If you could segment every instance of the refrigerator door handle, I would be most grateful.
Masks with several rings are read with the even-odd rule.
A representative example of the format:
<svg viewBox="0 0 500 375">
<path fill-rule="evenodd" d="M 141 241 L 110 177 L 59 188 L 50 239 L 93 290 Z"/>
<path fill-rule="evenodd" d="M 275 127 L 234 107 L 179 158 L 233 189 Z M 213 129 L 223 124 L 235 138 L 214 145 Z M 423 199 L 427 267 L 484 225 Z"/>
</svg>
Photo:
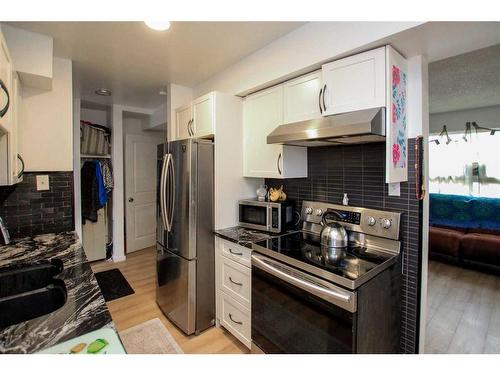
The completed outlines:
<svg viewBox="0 0 500 375">
<path fill-rule="evenodd" d="M 175 204 L 175 171 L 174 167 L 172 154 L 169 154 L 170 158 L 169 157 L 169 162 L 167 167 L 169 172 L 169 180 L 168 178 L 169 184 L 168 188 L 169 190 L 169 210 L 167 218 L 167 223 L 168 231 L 170 232 L 172 228 L 173 219 Z"/>
<path fill-rule="evenodd" d="M 168 158 L 171 154 L 165 154 L 163 159 L 163 163 L 162 168 L 160 179 L 160 209 L 162 221 L 163 226 L 164 230 L 167 230 L 166 219 L 166 214 L 165 216 L 166 208 L 165 196 L 166 190 L 165 192 L 165 187 L 167 168 L 166 169 L 167 165 Z"/>
</svg>

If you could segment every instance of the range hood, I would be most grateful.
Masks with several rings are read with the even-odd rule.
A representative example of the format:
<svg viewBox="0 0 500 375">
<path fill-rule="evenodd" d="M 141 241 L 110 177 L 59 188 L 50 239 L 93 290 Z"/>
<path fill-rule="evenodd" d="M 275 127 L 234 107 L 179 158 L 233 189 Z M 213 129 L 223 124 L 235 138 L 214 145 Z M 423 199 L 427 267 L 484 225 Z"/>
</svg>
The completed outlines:
<svg viewBox="0 0 500 375">
<path fill-rule="evenodd" d="M 280 125 L 272 132 L 267 137 L 267 144 L 280 144 L 311 147 L 324 146 L 330 146 L 346 144 L 355 144 L 377 142 L 385 141 L 385 108 L 381 107 L 318 118 L 316 119 L 292 123 Z"/>
</svg>

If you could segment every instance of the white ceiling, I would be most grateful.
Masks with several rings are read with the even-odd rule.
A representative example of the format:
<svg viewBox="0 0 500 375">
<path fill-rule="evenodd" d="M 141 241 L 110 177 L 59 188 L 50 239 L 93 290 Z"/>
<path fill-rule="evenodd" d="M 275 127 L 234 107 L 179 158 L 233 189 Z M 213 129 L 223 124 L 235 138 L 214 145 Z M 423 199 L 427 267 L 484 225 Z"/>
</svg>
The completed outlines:
<svg viewBox="0 0 500 375">
<path fill-rule="evenodd" d="M 95 89 L 101 87 L 110 88 L 113 92 L 112 102 L 147 108 L 155 108 L 165 101 L 165 97 L 158 94 L 159 90 L 170 82 L 192 87 L 203 82 L 215 74 L 276 39 L 304 24 L 303 22 L 173 22 L 170 29 L 164 32 L 151 30 L 141 22 L 9 22 L 13 26 L 52 36 L 54 40 L 54 55 L 73 60 L 75 87 L 84 100 L 107 102 L 93 93 Z"/>
<path fill-rule="evenodd" d="M 500 45 L 486 48 L 431 63 L 429 67 L 429 89 L 430 93 L 429 102 L 431 113 L 445 112 L 491 106 L 500 104 Z"/>
</svg>

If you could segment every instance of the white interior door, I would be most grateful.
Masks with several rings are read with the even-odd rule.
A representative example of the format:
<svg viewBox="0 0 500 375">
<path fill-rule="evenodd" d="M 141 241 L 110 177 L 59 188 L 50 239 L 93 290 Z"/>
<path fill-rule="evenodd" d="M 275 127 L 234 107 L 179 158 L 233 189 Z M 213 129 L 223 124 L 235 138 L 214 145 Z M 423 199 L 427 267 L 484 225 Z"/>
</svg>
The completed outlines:
<svg viewBox="0 0 500 375">
<path fill-rule="evenodd" d="M 126 224 L 126 243 L 127 253 L 128 253 L 155 245 L 156 233 L 156 215 L 157 145 L 163 142 L 160 138 L 156 138 L 130 134 L 126 135 L 125 156 L 125 196 L 126 214 L 125 218 Z"/>
</svg>

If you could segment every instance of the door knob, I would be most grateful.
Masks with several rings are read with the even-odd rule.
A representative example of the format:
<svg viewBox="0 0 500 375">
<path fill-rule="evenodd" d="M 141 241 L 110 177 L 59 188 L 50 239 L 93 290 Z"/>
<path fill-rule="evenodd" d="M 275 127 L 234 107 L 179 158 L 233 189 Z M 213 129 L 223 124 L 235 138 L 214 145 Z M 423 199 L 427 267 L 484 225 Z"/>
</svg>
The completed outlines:
<svg viewBox="0 0 500 375">
<path fill-rule="evenodd" d="M 128 202 L 132 203 L 134 200 L 131 196 L 128 200 Z"/>
</svg>

